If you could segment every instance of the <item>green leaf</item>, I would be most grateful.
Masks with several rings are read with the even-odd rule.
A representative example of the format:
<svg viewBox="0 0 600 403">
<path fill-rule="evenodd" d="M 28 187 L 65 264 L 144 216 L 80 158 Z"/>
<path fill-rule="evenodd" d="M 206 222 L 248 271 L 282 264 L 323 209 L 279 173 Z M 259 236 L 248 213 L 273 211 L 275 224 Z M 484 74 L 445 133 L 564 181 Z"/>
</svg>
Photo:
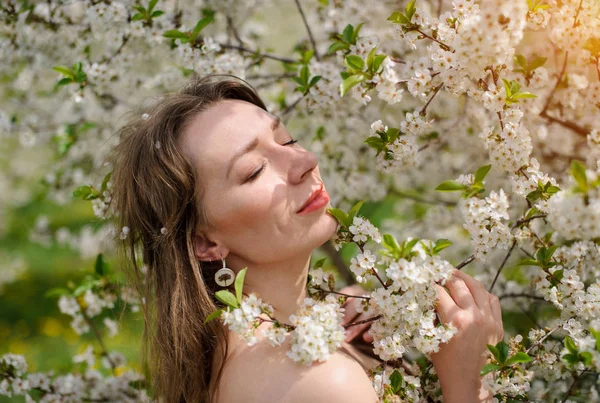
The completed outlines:
<svg viewBox="0 0 600 403">
<path fill-rule="evenodd" d="M 573 160 L 571 164 L 570 173 L 580 189 L 585 192 L 588 188 L 588 186 L 585 166 L 581 161 Z"/>
<path fill-rule="evenodd" d="M 64 66 L 56 66 L 52 67 L 53 70 L 62 74 L 72 79 L 76 78 L 75 77 L 74 72 L 70 69 Z"/>
<path fill-rule="evenodd" d="M 349 44 L 353 44 L 352 41 L 353 34 L 354 28 L 351 24 L 348 24 L 344 29 L 342 33 L 342 38 L 344 41 L 345 42 Z"/>
<path fill-rule="evenodd" d="M 396 24 L 408 24 L 410 23 L 410 19 L 409 19 L 401 12 L 394 12 L 386 19 Z"/>
<path fill-rule="evenodd" d="M 309 74 L 309 70 L 308 65 L 305 64 L 301 69 L 300 74 L 300 79 L 301 79 L 303 84 L 305 85 L 308 84 Z"/>
<path fill-rule="evenodd" d="M 502 368 L 498 365 L 494 364 L 489 363 L 491 364 L 488 364 L 484 365 L 480 372 L 480 376 L 483 376 L 489 373 L 499 369 Z"/>
<path fill-rule="evenodd" d="M 516 363 L 521 363 L 530 362 L 532 359 L 527 353 L 523 352 L 517 352 L 517 353 L 508 359 L 504 365 L 509 366 Z"/>
<path fill-rule="evenodd" d="M 382 54 L 375 56 L 372 66 L 372 71 L 375 73 L 377 73 L 380 68 L 381 65 L 387 56 Z"/>
<path fill-rule="evenodd" d="M 447 239 L 439 239 L 437 240 L 436 241 L 433 250 L 435 254 L 439 253 L 442 250 L 452 245 L 452 242 Z"/>
<path fill-rule="evenodd" d="M 215 297 L 221 302 L 232 308 L 238 308 L 239 306 L 238 302 L 236 298 L 230 291 L 226 290 L 220 290 L 215 293 Z"/>
<path fill-rule="evenodd" d="M 579 351 L 576 345 L 571 337 L 567 336 L 566 336 L 564 340 L 565 347 L 567 348 L 570 353 L 574 354 L 578 354 Z"/>
<path fill-rule="evenodd" d="M 390 234 L 385 234 L 384 233 L 382 242 L 383 246 L 391 250 L 398 251 L 400 251 L 400 246 L 394 236 Z"/>
<path fill-rule="evenodd" d="M 145 17 L 142 14 L 138 13 L 137 13 L 132 16 L 132 21 L 136 21 L 141 20 Z"/>
<path fill-rule="evenodd" d="M 93 190 L 92 190 L 91 186 L 85 185 L 81 185 L 83 186 L 79 186 L 73 193 L 73 196 L 82 198 L 85 200 L 93 194 Z"/>
<path fill-rule="evenodd" d="M 104 267 L 103 256 L 101 252 L 100 254 L 98 254 L 95 264 L 95 273 L 100 276 L 103 276 L 104 274 Z"/>
<path fill-rule="evenodd" d="M 546 57 L 536 57 L 529 65 L 528 67 L 529 71 L 532 71 L 538 68 L 543 66 L 546 63 L 547 59 Z"/>
<path fill-rule="evenodd" d="M 526 258 L 517 263 L 517 266 L 541 266 L 539 262 L 537 260 L 529 258 Z"/>
<path fill-rule="evenodd" d="M 313 266 L 313 269 L 318 269 L 323 267 L 325 262 L 327 259 L 328 258 L 323 258 L 316 261 Z"/>
<path fill-rule="evenodd" d="M 527 67 L 527 62 L 525 57 L 521 54 L 517 54 L 516 56 L 515 54 L 515 63 L 520 66 L 524 69 Z"/>
<path fill-rule="evenodd" d="M 401 390 L 403 382 L 403 378 L 400 372 L 396 370 L 395 369 L 389 377 L 392 390 L 394 394 L 398 394 Z"/>
<path fill-rule="evenodd" d="M 177 30 L 170 30 L 163 33 L 163 35 L 164 37 L 172 39 L 175 39 L 180 38 L 178 39 L 184 38 L 188 38 L 188 34 L 181 32 Z"/>
<path fill-rule="evenodd" d="M 351 221 L 355 218 L 360 209 L 364 203 L 364 201 L 359 201 L 349 210 L 348 215 L 348 220 Z"/>
<path fill-rule="evenodd" d="M 348 228 L 350 224 L 348 222 L 348 218 L 347 214 L 343 211 L 339 209 L 335 208 L 330 208 L 326 210 L 330 213 L 330 214 L 334 216 L 343 227 Z"/>
<path fill-rule="evenodd" d="M 579 360 L 583 362 L 585 366 L 590 366 L 593 360 L 593 355 L 589 352 L 582 352 L 580 353 L 579 354 Z"/>
<path fill-rule="evenodd" d="M 411 0 L 407 5 L 405 10 L 406 12 L 406 16 L 409 20 L 410 21 L 415 13 L 416 11 L 416 9 L 415 4 L 416 0 Z"/>
<path fill-rule="evenodd" d="M 159 10 L 157 10 L 155 11 L 151 14 L 152 19 L 153 18 L 154 18 L 164 14 L 164 11 Z"/>
<path fill-rule="evenodd" d="M 158 1 L 159 0 L 150 0 L 148 7 L 148 11 L 150 14 L 156 5 Z"/>
<path fill-rule="evenodd" d="M 465 190 L 468 188 L 466 186 L 456 181 L 452 180 L 448 180 L 444 182 L 443 182 L 435 188 L 435 190 L 440 191 L 460 191 Z"/>
<path fill-rule="evenodd" d="M 487 344 L 487 347 L 488 349 L 492 354 L 496 360 L 497 361 L 499 361 L 499 357 L 500 355 L 499 351 L 497 347 L 493 345 Z"/>
<path fill-rule="evenodd" d="M 101 192 L 103 192 L 107 189 L 108 183 L 109 182 L 113 172 L 111 170 L 104 178 L 101 187 Z"/>
<path fill-rule="evenodd" d="M 596 349 L 596 351 L 600 352 L 600 331 L 598 331 L 592 328 L 590 328 L 590 332 L 594 337 L 596 341 L 595 347 Z"/>
<path fill-rule="evenodd" d="M 61 287 L 57 287 L 49 290 L 45 292 L 44 296 L 47 298 L 51 298 L 70 295 L 71 291 L 68 289 Z"/>
<path fill-rule="evenodd" d="M 362 71 L 364 67 L 364 63 L 363 59 L 359 56 L 355 55 L 349 55 L 345 57 L 345 64 L 351 69 L 355 70 Z"/>
<path fill-rule="evenodd" d="M 308 85 L 309 88 L 314 86 L 322 77 L 323 76 L 316 76 L 312 77 L 309 84 Z"/>
<path fill-rule="evenodd" d="M 503 341 L 501 341 L 495 346 L 498 350 L 499 354 L 498 360 L 500 364 L 505 364 L 506 361 L 508 356 L 509 350 L 508 344 Z"/>
<path fill-rule="evenodd" d="M 363 81 L 364 81 L 365 77 L 363 74 L 357 74 L 347 77 L 349 78 L 344 79 L 343 83 L 340 86 L 340 94 L 342 97 L 353 87 Z"/>
<path fill-rule="evenodd" d="M 242 295 L 243 287 L 245 276 L 247 270 L 247 266 L 245 268 L 239 271 L 236 277 L 235 282 L 235 286 L 234 286 L 236 294 L 236 298 L 239 305 L 242 301 Z"/>
<path fill-rule="evenodd" d="M 327 54 L 332 54 L 340 50 L 349 50 L 349 44 L 341 41 L 336 41 L 330 45 L 328 49 Z"/>
<path fill-rule="evenodd" d="M 195 39 L 200 32 L 215 19 L 212 16 L 210 17 L 205 17 L 198 21 L 192 32 L 192 38 Z"/>
<path fill-rule="evenodd" d="M 354 30 L 352 34 L 351 41 L 352 44 L 356 44 L 356 42 L 358 38 L 359 33 L 364 23 L 360 23 Z"/>
<path fill-rule="evenodd" d="M 475 182 L 482 182 L 490 170 L 491 168 L 491 163 L 490 165 L 486 165 L 479 168 L 476 172 L 474 176 Z"/>
<path fill-rule="evenodd" d="M 223 311 L 222 309 L 218 309 L 210 314 L 205 320 L 204 323 L 205 324 L 214 319 L 220 317 Z"/>
<path fill-rule="evenodd" d="M 64 77 L 56 84 L 60 86 L 65 85 L 67 85 L 75 81 L 72 79 L 68 77 Z"/>
</svg>

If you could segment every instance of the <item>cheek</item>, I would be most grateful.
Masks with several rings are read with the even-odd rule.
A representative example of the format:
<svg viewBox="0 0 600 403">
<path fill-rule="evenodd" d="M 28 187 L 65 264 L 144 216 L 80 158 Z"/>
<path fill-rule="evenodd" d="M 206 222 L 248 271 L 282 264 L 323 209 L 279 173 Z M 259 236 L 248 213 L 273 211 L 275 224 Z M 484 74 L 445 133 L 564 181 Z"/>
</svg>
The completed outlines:
<svg viewBox="0 0 600 403">
<path fill-rule="evenodd" d="M 214 220 L 214 224 L 224 232 L 230 235 L 245 233 L 256 234 L 266 230 L 273 232 L 285 218 L 285 205 L 284 200 L 277 195 L 276 189 L 265 187 L 249 186 L 242 191 L 234 192 L 225 199 L 218 199 L 214 200 L 216 208 Z"/>
</svg>

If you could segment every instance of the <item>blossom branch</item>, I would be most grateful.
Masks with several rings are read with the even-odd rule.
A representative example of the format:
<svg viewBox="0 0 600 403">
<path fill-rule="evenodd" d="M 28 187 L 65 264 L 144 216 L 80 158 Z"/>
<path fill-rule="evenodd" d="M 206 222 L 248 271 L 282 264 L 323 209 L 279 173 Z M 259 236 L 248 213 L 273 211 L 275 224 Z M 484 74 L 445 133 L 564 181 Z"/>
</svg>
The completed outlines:
<svg viewBox="0 0 600 403">
<path fill-rule="evenodd" d="M 435 205 L 443 205 L 455 207 L 457 203 L 452 201 L 448 201 L 437 199 L 429 199 L 416 195 L 411 194 L 401 190 L 392 189 L 389 193 L 396 196 L 403 198 L 410 199 L 421 203 Z"/>
<path fill-rule="evenodd" d="M 112 370 L 113 374 L 117 375 L 116 374 L 116 365 L 110 356 L 98 329 L 91 319 L 87 314 L 84 309 L 78 301 L 79 307 L 80 305 L 80 310 L 86 322 L 92 330 L 100 346 L 101 350 L 101 355 L 107 358 Z"/>
<path fill-rule="evenodd" d="M 366 323 L 372 322 L 377 320 L 384 316 L 382 315 L 378 315 L 358 322 L 355 322 L 343 325 L 344 328 L 348 328 L 352 326 L 360 325 Z"/>
<path fill-rule="evenodd" d="M 492 290 L 502 270 L 515 247 L 517 243 L 514 239 L 513 242 L 508 252 L 505 256 L 501 264 L 498 269 L 494 278 L 488 290 L 491 293 Z"/>
<path fill-rule="evenodd" d="M 426 115 L 426 111 L 428 107 L 437 94 L 443 85 L 443 82 L 436 87 L 435 88 L 432 95 L 427 102 L 420 111 L 419 113 L 421 116 L 425 116 Z"/>
<path fill-rule="evenodd" d="M 540 345 L 553 333 L 561 327 L 561 325 L 558 325 L 551 330 L 537 342 L 532 345 L 526 350 L 526 354 L 529 354 L 532 349 Z"/>
<path fill-rule="evenodd" d="M 361 299 L 370 300 L 371 298 L 372 297 L 365 296 L 351 295 L 335 291 L 320 289 L 322 288 L 318 288 L 318 291 L 344 296 L 348 298 L 357 298 Z"/>
<path fill-rule="evenodd" d="M 258 52 L 257 50 L 253 50 L 240 45 L 224 44 L 220 44 L 221 47 L 227 49 L 231 49 L 246 53 L 257 54 Z M 296 61 L 292 59 L 283 57 L 276 55 L 266 53 L 262 53 L 258 56 L 268 59 L 270 59 L 286 63 L 295 63 Z"/>
<path fill-rule="evenodd" d="M 314 54 L 317 61 L 320 61 L 320 57 L 318 52 L 316 43 L 311 30 L 301 6 L 299 0 L 295 0 L 296 5 L 301 16 L 304 24 L 307 30 L 309 38 L 314 50 Z"/>
<path fill-rule="evenodd" d="M 509 294 L 504 294 L 500 296 L 499 295 L 499 299 L 510 298 L 526 298 L 538 300 L 543 301 L 547 301 L 542 297 L 538 296 L 524 293 L 507 293 Z"/>
<path fill-rule="evenodd" d="M 460 270 L 467 265 L 475 260 L 475 256 L 473 255 L 471 255 L 456 266 L 454 267 L 458 270 Z"/>
</svg>

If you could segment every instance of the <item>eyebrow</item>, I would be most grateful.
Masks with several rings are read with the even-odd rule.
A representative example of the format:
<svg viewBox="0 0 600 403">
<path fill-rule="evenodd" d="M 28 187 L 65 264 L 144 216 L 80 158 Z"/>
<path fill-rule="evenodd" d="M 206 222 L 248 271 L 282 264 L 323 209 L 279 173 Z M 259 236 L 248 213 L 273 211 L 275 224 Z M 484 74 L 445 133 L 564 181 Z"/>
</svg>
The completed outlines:
<svg viewBox="0 0 600 403">
<path fill-rule="evenodd" d="M 228 178 L 231 171 L 236 161 L 240 158 L 245 154 L 255 149 L 259 142 L 258 136 L 249 143 L 234 155 L 230 161 L 227 169 L 226 178 Z M 278 129 L 282 122 L 281 118 L 275 116 L 271 123 L 270 127 L 273 132 Z"/>
</svg>

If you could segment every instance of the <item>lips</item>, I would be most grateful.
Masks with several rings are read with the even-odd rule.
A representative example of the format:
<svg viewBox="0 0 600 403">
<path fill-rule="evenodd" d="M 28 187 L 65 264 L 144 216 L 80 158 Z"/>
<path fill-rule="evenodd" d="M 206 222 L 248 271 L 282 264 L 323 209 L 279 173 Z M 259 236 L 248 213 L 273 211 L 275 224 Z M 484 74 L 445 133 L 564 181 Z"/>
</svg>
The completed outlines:
<svg viewBox="0 0 600 403">
<path fill-rule="evenodd" d="M 315 189 L 308 199 L 307 199 L 297 212 L 298 213 L 300 212 L 309 205 L 312 201 L 318 197 L 319 197 L 322 192 L 324 187 L 323 183 L 320 183 L 319 188 Z"/>
</svg>

